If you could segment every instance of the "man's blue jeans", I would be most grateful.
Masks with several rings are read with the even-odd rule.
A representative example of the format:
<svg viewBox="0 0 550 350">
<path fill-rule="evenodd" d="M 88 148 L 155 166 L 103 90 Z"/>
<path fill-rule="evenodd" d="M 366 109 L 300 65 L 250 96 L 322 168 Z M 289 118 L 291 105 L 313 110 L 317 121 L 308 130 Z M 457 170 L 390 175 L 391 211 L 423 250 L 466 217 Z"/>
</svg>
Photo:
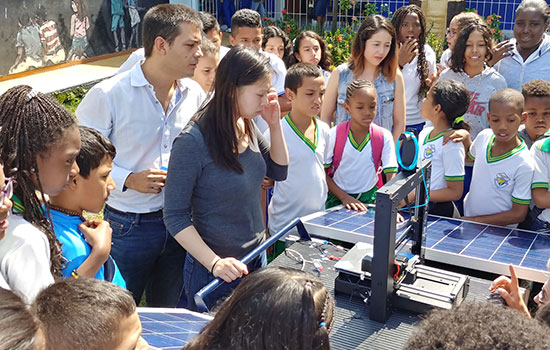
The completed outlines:
<svg viewBox="0 0 550 350">
<path fill-rule="evenodd" d="M 169 234 L 164 224 L 162 215 L 150 217 L 145 217 L 139 214 L 129 214 L 118 211 L 106 206 L 104 210 L 104 218 L 110 223 L 112 230 L 112 244 L 111 255 L 117 264 L 127 284 L 127 288 L 133 295 L 138 306 L 143 293 L 146 290 L 146 305 L 152 307 L 176 307 L 183 289 L 183 269 L 186 252 L 176 240 Z"/>
<path fill-rule="evenodd" d="M 197 311 L 194 299 L 194 295 L 214 279 L 214 276 L 203 266 L 189 254 L 187 254 L 185 263 L 184 274 L 184 287 L 187 298 L 188 306 L 189 310 Z M 235 289 L 242 279 L 241 278 L 229 283 L 223 283 L 211 293 L 203 299 L 210 310 L 220 302 L 231 294 L 231 292 Z M 265 250 L 260 256 L 247 265 L 249 274 L 267 265 L 267 256 Z"/>
</svg>

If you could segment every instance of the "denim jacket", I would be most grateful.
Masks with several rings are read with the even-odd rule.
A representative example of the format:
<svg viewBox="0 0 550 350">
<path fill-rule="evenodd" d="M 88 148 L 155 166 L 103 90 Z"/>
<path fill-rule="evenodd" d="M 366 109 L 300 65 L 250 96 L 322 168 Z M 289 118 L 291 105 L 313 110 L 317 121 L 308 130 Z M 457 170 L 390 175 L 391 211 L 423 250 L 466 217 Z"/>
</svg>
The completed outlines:
<svg viewBox="0 0 550 350">
<path fill-rule="evenodd" d="M 390 84 L 381 72 L 374 83 L 377 93 L 377 108 L 376 115 L 374 122 L 378 125 L 392 131 L 393 125 L 393 113 L 395 86 L 395 81 Z M 349 63 L 344 63 L 336 68 L 339 73 L 337 104 L 335 119 L 335 126 L 350 119 L 350 115 L 345 110 L 344 105 L 346 98 L 346 92 L 348 84 L 354 80 L 353 72 L 349 68 Z"/>
</svg>

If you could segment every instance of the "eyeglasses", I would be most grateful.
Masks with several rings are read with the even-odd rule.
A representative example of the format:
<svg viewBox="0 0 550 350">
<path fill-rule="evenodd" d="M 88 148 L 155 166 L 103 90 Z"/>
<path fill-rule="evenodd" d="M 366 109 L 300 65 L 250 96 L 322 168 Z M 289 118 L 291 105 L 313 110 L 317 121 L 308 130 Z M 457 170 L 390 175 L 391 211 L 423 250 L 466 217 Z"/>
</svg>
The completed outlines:
<svg viewBox="0 0 550 350">
<path fill-rule="evenodd" d="M 9 177 L 11 178 L 9 178 L 5 180 L 6 182 L 3 190 L 0 191 L 0 206 L 2 206 L 4 202 L 4 201 L 7 197 L 8 200 L 12 198 L 13 194 L 13 178 Z"/>
<path fill-rule="evenodd" d="M 446 31 L 446 35 L 450 37 L 454 37 L 457 33 L 456 31 L 453 31 L 449 28 L 447 28 Z"/>
</svg>

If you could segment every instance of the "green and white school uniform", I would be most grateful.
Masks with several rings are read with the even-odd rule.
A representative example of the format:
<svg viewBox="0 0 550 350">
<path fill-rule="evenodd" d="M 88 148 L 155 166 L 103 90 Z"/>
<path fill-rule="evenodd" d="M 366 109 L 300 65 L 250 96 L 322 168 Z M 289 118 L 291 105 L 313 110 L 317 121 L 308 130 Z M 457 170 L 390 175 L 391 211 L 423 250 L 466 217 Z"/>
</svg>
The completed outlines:
<svg viewBox="0 0 550 350">
<path fill-rule="evenodd" d="M 341 161 L 332 178 L 336 185 L 345 192 L 357 198 L 364 197 L 361 195 L 369 193 L 372 199 L 367 202 L 373 202 L 375 193 L 377 189 L 376 184 L 378 180 L 377 171 L 375 168 L 369 133 L 364 140 L 355 140 L 350 129 L 344 148 Z M 384 174 L 397 172 L 397 163 L 394 143 L 392 133 L 388 130 L 382 128 L 384 138 L 381 159 Z M 337 128 L 333 127 L 330 131 L 330 138 L 327 155 L 325 162 L 325 167 L 329 167 L 332 163 L 337 132 Z"/>
<path fill-rule="evenodd" d="M 431 175 L 431 181 L 430 190 L 439 190 L 447 187 L 447 181 L 464 181 L 465 172 L 464 167 L 465 152 L 463 144 L 450 141 L 445 145 L 443 145 L 443 136 L 448 129 L 435 135 L 431 135 L 434 127 L 427 127 L 421 131 L 419 136 L 421 153 L 420 151 L 419 157 L 423 160 L 431 160 L 432 164 Z"/>
<path fill-rule="evenodd" d="M 534 171 L 531 188 L 534 189 L 539 188 L 550 189 L 550 139 L 543 139 L 535 142 L 531 150 L 534 166 Z M 550 208 L 545 208 L 537 218 L 546 222 L 550 222 Z"/>
<path fill-rule="evenodd" d="M 524 141 L 518 146 L 509 152 L 495 157 L 491 156 L 491 152 L 495 138 L 491 128 L 481 131 L 471 146 L 469 156 L 475 160 L 470 190 L 465 199 L 465 216 L 477 216 L 494 214 L 510 210 L 513 203 L 529 205 L 531 198 L 531 185 L 534 167 L 531 155 Z"/>
<path fill-rule="evenodd" d="M 270 232 L 277 232 L 295 218 L 307 215 L 323 209 L 328 190 L 325 177 L 324 162 L 329 139 L 330 129 L 326 123 L 313 118 L 316 127 L 314 140 L 307 139 L 287 115 L 281 122 L 283 132 L 289 155 L 289 161 L 287 177 L 285 181 L 275 182 L 273 196 L 268 208 Z M 268 131 L 265 136 L 269 137 Z"/>
</svg>

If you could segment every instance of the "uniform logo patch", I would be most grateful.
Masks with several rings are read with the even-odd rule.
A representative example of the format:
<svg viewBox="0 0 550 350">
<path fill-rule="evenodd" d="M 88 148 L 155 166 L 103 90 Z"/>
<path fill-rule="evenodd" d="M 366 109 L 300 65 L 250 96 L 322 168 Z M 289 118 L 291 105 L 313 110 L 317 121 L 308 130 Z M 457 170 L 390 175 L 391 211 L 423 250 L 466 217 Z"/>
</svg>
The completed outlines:
<svg viewBox="0 0 550 350">
<path fill-rule="evenodd" d="M 503 188 L 507 186 L 510 182 L 510 178 L 505 174 L 507 173 L 498 173 L 495 178 L 494 181 L 497 188 Z"/>
<path fill-rule="evenodd" d="M 424 159 L 429 159 L 433 157 L 435 153 L 435 145 L 431 144 L 426 147 L 425 146 L 424 153 Z"/>
</svg>

